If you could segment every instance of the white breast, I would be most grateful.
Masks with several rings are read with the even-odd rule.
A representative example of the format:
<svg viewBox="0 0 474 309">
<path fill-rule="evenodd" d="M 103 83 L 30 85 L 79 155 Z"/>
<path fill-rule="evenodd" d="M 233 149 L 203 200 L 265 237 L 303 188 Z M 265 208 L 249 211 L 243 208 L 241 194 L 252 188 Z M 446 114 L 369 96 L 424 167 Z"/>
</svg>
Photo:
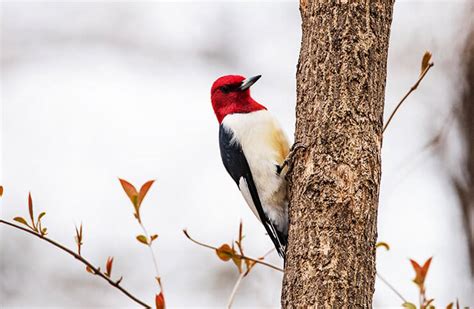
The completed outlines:
<svg viewBox="0 0 474 309">
<path fill-rule="evenodd" d="M 252 113 L 227 115 L 224 119 L 222 123 L 226 128 L 231 130 L 234 134 L 233 141 L 239 142 L 249 165 L 264 211 L 268 218 L 282 230 L 286 230 L 287 220 L 287 183 L 283 175 L 277 174 L 277 166 L 281 165 L 287 156 L 289 147 L 287 138 L 277 122 L 267 110 L 261 110 Z M 248 188 L 241 188 L 242 194 L 252 210 L 255 212 L 255 207 L 248 195 Z M 248 185 L 242 181 L 242 185 Z"/>
</svg>

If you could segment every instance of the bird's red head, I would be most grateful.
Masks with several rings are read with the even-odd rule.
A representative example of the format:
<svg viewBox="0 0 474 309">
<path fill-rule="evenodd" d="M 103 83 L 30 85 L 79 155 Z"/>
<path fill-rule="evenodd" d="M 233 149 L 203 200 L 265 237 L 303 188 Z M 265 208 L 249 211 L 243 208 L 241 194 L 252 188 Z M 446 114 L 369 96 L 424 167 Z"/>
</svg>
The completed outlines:
<svg viewBox="0 0 474 309">
<path fill-rule="evenodd" d="M 261 105 L 251 98 L 249 89 L 262 75 L 258 75 L 247 79 L 239 75 L 227 75 L 219 78 L 213 83 L 211 90 L 211 98 L 213 109 L 220 124 L 226 115 L 237 113 L 248 113 L 259 110 L 266 109 L 265 107 Z"/>
</svg>

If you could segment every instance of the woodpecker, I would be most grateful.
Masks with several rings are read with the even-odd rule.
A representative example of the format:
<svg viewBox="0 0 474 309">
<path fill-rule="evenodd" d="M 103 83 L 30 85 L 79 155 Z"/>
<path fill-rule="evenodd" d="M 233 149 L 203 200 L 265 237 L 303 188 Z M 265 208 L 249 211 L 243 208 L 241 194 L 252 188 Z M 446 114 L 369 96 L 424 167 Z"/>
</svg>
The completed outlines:
<svg viewBox="0 0 474 309">
<path fill-rule="evenodd" d="M 262 223 L 280 256 L 284 258 L 287 241 L 288 229 L 288 207 L 287 184 L 285 176 L 287 170 L 284 163 L 289 153 L 289 142 L 279 124 L 265 107 L 254 100 L 250 94 L 250 88 L 262 75 L 246 78 L 239 75 L 228 75 L 218 78 L 213 84 L 211 90 L 211 102 L 219 124 L 219 141 L 221 157 L 225 168 L 237 185 L 246 202 L 255 215 Z"/>
</svg>

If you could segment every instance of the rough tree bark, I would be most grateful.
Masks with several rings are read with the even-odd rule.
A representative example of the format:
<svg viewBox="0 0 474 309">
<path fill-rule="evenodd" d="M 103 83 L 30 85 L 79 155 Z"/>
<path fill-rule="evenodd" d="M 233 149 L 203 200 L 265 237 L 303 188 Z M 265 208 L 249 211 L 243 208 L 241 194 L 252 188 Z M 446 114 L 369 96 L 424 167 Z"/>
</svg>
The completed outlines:
<svg viewBox="0 0 474 309">
<path fill-rule="evenodd" d="M 297 76 L 297 96 L 295 141 L 304 145 L 305 149 L 296 152 L 289 177 L 290 213 L 290 227 L 282 297 L 282 307 L 353 308 L 371 308 L 375 278 L 375 253 L 377 209 L 381 174 L 381 147 L 387 54 L 393 6 L 393 0 L 379 1 L 320 1 L 302 0 L 300 4 L 303 33 Z"/>
</svg>

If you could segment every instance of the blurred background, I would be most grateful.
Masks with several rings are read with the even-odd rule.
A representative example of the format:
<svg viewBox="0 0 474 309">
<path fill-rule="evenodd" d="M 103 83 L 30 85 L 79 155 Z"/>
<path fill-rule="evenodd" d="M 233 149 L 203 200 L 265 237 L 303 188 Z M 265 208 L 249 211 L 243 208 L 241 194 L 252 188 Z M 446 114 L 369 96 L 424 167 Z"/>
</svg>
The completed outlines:
<svg viewBox="0 0 474 309">
<path fill-rule="evenodd" d="M 295 77 L 301 34 L 298 2 L 26 2 L 2 1 L 1 6 L 1 177 L 5 192 L 1 202 L 1 218 L 10 220 L 17 215 L 27 216 L 27 195 L 31 190 L 36 212 L 47 211 L 43 220 L 50 237 L 74 249 L 74 225 L 84 224 L 83 256 L 104 267 L 107 256 L 115 256 L 113 277 L 125 276 L 121 285 L 151 304 L 157 289 L 148 249 L 134 239 L 141 231 L 133 216 L 133 209 L 116 178 L 124 178 L 138 186 L 150 179 L 157 179 L 142 206 L 142 220 L 150 232 L 160 234 L 154 246 L 169 307 L 224 307 L 238 276 L 234 265 L 220 261 L 212 251 L 197 246 L 184 237 L 181 229 L 186 228 L 193 237 L 216 246 L 236 238 L 240 219 L 244 224 L 246 254 L 257 257 L 273 246 L 222 166 L 218 145 L 218 125 L 210 104 L 210 86 L 217 77 L 228 74 L 264 75 L 252 89 L 254 98 L 271 109 L 292 139 L 295 120 Z M 395 4 L 391 36 L 386 94 L 385 119 L 419 75 L 421 56 L 427 49 L 433 53 L 434 68 L 403 106 L 384 135 L 383 168 L 378 224 L 379 241 L 390 243 L 391 251 L 378 250 L 377 269 L 406 297 L 417 304 L 417 291 L 408 257 L 421 262 L 434 256 L 427 280 L 427 293 L 442 308 L 458 297 L 462 305 L 474 306 L 474 296 L 469 247 L 472 243 L 474 142 L 472 85 L 473 59 L 467 47 L 472 40 L 473 13 L 471 1 L 399 1 Z M 98 278 L 92 277 L 77 261 L 47 244 L 3 225 L 0 229 L 0 307 L 135 307 L 134 303 Z M 258 265 L 243 281 L 234 303 L 236 307 L 279 307 L 282 274 Z M 382 283 L 377 280 L 374 304 L 377 308 L 399 307 L 401 300 Z M 274 252 L 268 260 L 281 266 L 281 261 Z"/>
</svg>

